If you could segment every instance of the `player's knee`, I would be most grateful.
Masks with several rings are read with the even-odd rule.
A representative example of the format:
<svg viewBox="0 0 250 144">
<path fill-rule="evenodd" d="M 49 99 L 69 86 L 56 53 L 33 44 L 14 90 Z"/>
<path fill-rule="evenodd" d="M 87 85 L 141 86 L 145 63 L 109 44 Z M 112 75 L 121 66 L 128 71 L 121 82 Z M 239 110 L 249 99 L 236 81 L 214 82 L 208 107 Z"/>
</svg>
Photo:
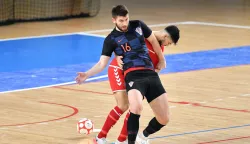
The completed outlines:
<svg viewBox="0 0 250 144">
<path fill-rule="evenodd" d="M 131 112 L 135 114 L 141 114 L 142 109 L 143 109 L 142 105 L 138 104 L 136 105 L 130 105 L 130 109 L 129 107 L 130 111 Z"/>
<path fill-rule="evenodd" d="M 170 119 L 169 116 L 170 115 L 163 115 L 159 117 L 158 116 L 157 120 L 160 124 L 165 125 L 167 125 L 168 124 Z"/>
<path fill-rule="evenodd" d="M 124 112 L 128 110 L 129 106 L 129 104 L 127 103 L 118 103 L 117 105 L 120 109 L 120 110 Z"/>
<path fill-rule="evenodd" d="M 127 110 L 128 110 L 129 106 L 129 104 L 126 92 L 122 92 L 124 91 L 120 92 L 116 92 L 115 94 L 115 98 L 116 98 L 117 105 L 120 109 L 121 110 L 124 112 Z"/>
</svg>

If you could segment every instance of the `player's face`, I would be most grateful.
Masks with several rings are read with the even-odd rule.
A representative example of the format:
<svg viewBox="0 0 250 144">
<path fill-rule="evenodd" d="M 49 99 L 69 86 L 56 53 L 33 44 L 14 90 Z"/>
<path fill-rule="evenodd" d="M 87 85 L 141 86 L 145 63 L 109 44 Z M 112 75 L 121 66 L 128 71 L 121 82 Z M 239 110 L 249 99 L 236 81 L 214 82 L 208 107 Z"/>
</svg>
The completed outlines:
<svg viewBox="0 0 250 144">
<path fill-rule="evenodd" d="M 113 23 L 116 24 L 117 28 L 122 31 L 127 31 L 129 22 L 129 15 L 128 14 L 125 16 L 117 16 L 116 18 L 112 18 Z"/>
<path fill-rule="evenodd" d="M 164 46 L 168 46 L 172 44 L 173 42 L 171 38 L 168 33 L 164 33 L 161 35 L 161 39 L 160 42 L 161 40 L 161 45 Z"/>
</svg>

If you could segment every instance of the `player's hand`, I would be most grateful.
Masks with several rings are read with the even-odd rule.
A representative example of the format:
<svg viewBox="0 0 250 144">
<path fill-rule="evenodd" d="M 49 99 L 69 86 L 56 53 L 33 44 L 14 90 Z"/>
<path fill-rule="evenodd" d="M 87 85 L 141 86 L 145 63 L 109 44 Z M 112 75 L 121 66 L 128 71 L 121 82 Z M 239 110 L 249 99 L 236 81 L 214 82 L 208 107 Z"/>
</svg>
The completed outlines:
<svg viewBox="0 0 250 144">
<path fill-rule="evenodd" d="M 161 71 L 159 69 L 155 69 L 155 72 L 159 73 Z"/>
<path fill-rule="evenodd" d="M 165 58 L 164 60 L 160 60 L 157 65 L 156 68 L 156 69 L 160 71 L 161 70 L 165 68 L 166 68 L 166 63 Z"/>
<path fill-rule="evenodd" d="M 123 68 L 123 64 L 124 64 L 122 60 L 123 56 L 116 56 L 116 58 L 118 65 L 122 70 Z"/>
<path fill-rule="evenodd" d="M 87 73 L 85 72 L 79 72 L 78 71 L 77 76 L 75 79 L 76 83 L 79 84 L 83 83 L 88 77 Z"/>
</svg>

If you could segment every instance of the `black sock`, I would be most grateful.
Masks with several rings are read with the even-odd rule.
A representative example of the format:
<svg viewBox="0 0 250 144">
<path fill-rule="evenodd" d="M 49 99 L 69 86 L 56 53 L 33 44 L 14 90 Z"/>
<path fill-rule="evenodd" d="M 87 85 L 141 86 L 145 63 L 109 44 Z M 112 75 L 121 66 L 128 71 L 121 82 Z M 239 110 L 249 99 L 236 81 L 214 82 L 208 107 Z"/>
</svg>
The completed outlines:
<svg viewBox="0 0 250 144">
<path fill-rule="evenodd" d="M 129 141 L 128 139 L 128 144 L 135 144 L 135 141 Z"/>
<path fill-rule="evenodd" d="M 149 135 L 154 133 L 158 131 L 163 127 L 165 126 L 161 124 L 156 120 L 155 116 L 149 123 L 148 125 L 143 132 L 143 135 L 146 137 L 150 136 Z"/>
<path fill-rule="evenodd" d="M 128 133 L 128 144 L 135 144 L 137 133 L 138 135 L 139 125 L 139 121 L 140 115 L 135 114 L 131 113 L 130 114 L 130 115 L 128 119 L 127 127 Z"/>
</svg>

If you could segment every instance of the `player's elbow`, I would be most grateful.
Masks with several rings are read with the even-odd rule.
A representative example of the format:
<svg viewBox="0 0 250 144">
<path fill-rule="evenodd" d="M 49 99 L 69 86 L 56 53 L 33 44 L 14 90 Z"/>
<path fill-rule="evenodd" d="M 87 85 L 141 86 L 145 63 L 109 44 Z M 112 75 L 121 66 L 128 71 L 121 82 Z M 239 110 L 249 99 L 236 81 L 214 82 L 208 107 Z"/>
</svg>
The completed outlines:
<svg viewBox="0 0 250 144">
<path fill-rule="evenodd" d="M 99 68 L 103 69 L 107 66 L 108 62 L 108 60 L 102 59 L 100 59 L 98 63 L 99 67 Z"/>
<path fill-rule="evenodd" d="M 107 64 L 104 62 L 100 60 L 98 63 L 99 68 L 103 70 L 106 66 Z"/>
<path fill-rule="evenodd" d="M 99 68 L 104 69 L 107 65 L 110 58 L 110 57 L 102 55 L 100 58 L 99 62 L 98 63 Z"/>
</svg>

